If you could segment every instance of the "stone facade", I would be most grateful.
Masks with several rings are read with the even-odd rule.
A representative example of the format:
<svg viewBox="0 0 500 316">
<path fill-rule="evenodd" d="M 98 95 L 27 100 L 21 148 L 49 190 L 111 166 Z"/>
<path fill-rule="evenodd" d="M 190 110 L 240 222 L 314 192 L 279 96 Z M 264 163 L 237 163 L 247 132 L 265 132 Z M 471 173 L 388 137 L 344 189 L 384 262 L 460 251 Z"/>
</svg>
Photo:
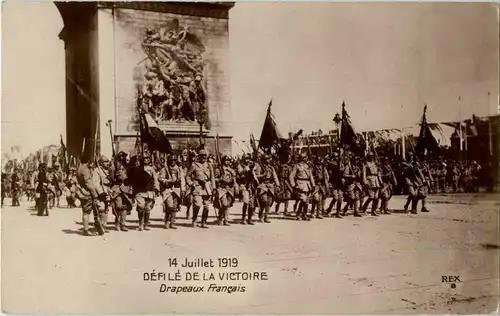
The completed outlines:
<svg viewBox="0 0 500 316">
<path fill-rule="evenodd" d="M 65 24 L 65 28 L 60 37 L 66 42 L 67 84 L 67 121 L 68 149 L 74 154 L 80 150 L 84 137 L 87 144 L 91 143 L 97 133 L 100 140 L 95 146 L 98 151 L 106 155 L 111 155 L 111 142 L 106 121 L 113 120 L 111 125 L 118 150 L 132 151 L 138 131 L 137 120 L 138 116 L 137 97 L 138 78 L 137 69 L 141 69 L 147 57 L 141 46 L 141 42 L 147 29 L 158 28 L 172 20 L 176 19 L 198 37 L 204 45 L 203 60 L 205 64 L 204 77 L 209 124 L 209 129 L 202 130 L 208 150 L 213 151 L 215 134 L 220 134 L 220 150 L 226 154 L 231 154 L 231 136 L 225 122 L 231 122 L 231 112 L 229 86 L 229 56 L 228 11 L 234 5 L 230 3 L 192 3 L 128 2 L 74 3 L 57 3 Z M 199 125 L 195 122 L 158 122 L 170 140 L 174 148 L 189 143 L 193 145 L 199 143 Z M 84 75 L 81 80 L 75 72 L 77 70 Z M 78 78 L 76 84 L 69 82 L 71 78 Z M 85 23 L 75 22 L 77 18 Z"/>
</svg>

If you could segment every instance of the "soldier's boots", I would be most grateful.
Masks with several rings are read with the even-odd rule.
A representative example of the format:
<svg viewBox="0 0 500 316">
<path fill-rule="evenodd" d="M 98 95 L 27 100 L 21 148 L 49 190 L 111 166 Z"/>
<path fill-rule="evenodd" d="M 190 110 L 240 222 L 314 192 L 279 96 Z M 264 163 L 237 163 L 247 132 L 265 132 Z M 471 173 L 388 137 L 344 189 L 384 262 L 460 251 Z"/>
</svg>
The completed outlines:
<svg viewBox="0 0 500 316">
<path fill-rule="evenodd" d="M 193 214 L 191 227 L 196 227 L 196 223 L 199 211 L 199 207 L 195 206 L 193 208 Z"/>
<path fill-rule="evenodd" d="M 177 229 L 177 227 L 175 225 L 176 212 L 172 212 L 171 217 L 170 215 L 170 219 L 169 228 L 172 229 Z"/>
<path fill-rule="evenodd" d="M 353 206 L 354 212 L 353 216 L 356 217 L 364 217 L 359 213 L 357 201 L 355 201 Z"/>
<path fill-rule="evenodd" d="M 137 230 L 140 231 L 144 230 L 143 229 L 144 221 L 144 215 L 143 211 L 139 211 L 138 214 L 138 221 L 139 221 Z"/>
<path fill-rule="evenodd" d="M 128 228 L 126 226 L 126 221 L 127 211 L 122 211 L 120 212 L 119 221 L 119 229 L 122 231 L 127 232 L 128 230 Z"/>
<path fill-rule="evenodd" d="M 144 215 L 144 225 L 143 229 L 146 231 L 148 231 L 151 229 L 148 227 L 149 223 L 150 213 L 148 212 L 147 211 Z"/>
<path fill-rule="evenodd" d="M 114 226 L 116 231 L 119 231 L 120 229 L 120 217 L 122 216 L 117 216 L 116 215 L 115 220 Z"/>
<path fill-rule="evenodd" d="M 92 236 L 95 235 L 91 232 L 89 228 L 90 216 L 89 214 L 83 214 L 83 216 L 82 218 L 84 231 L 83 232 L 84 236 Z"/>
<path fill-rule="evenodd" d="M 323 218 L 322 213 L 324 212 L 321 206 L 322 201 L 320 201 L 317 206 L 316 213 L 316 217 L 317 219 L 321 219 Z"/>
<path fill-rule="evenodd" d="M 207 228 L 209 228 L 207 224 L 208 217 L 208 213 L 209 211 L 207 206 L 204 206 L 203 209 L 201 224 L 201 228 L 209 229 Z"/>
<path fill-rule="evenodd" d="M 108 215 L 107 212 L 104 212 L 100 213 L 100 218 L 103 229 L 105 233 L 109 233 L 109 232 L 106 227 L 107 225 L 107 219 Z"/>
</svg>

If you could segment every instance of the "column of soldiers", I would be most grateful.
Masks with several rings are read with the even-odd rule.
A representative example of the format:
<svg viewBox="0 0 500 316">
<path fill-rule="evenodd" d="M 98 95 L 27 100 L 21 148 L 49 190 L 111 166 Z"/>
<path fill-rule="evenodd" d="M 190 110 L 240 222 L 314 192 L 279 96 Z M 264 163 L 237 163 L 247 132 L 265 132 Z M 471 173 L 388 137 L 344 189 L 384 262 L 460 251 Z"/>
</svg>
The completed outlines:
<svg viewBox="0 0 500 316">
<path fill-rule="evenodd" d="M 160 196 L 162 205 L 164 229 L 176 229 L 176 220 L 183 205 L 186 209 L 186 214 L 193 227 L 208 228 L 210 214 L 215 214 L 215 225 L 229 226 L 232 222 L 230 211 L 238 199 L 242 204 L 240 224 L 254 225 L 254 221 L 271 223 L 271 209 L 274 205 L 274 214 L 280 214 L 280 205 L 284 206 L 283 215 L 306 221 L 328 217 L 342 218 L 351 210 L 354 217 L 361 217 L 368 212 L 373 216 L 390 213 L 389 202 L 398 184 L 398 178 L 388 158 L 384 157 L 380 160 L 376 153 L 369 153 L 364 160 L 348 151 L 336 151 L 324 158 L 309 156 L 304 153 L 292 154 L 282 164 L 271 154 L 245 155 L 236 161 L 227 156 L 217 159 L 209 155 L 205 149 L 200 149 L 191 164 L 180 156 L 170 155 L 164 160 L 153 161 L 151 155 L 129 157 L 122 151 L 111 161 L 102 155 L 94 165 L 90 163 L 88 157 L 82 157 L 79 169 L 69 168 L 67 176 L 56 163 L 50 168 L 45 164 L 40 164 L 39 169 L 31 174 L 30 185 L 35 193 L 35 201 L 39 216 L 47 216 L 50 208 L 58 205 L 63 192 L 69 207 L 76 207 L 78 201 L 81 209 L 84 235 L 93 236 L 90 225 L 92 215 L 95 225 L 103 228 L 101 234 L 107 233 L 109 210 L 114 216 L 115 231 L 128 231 L 127 218 L 135 208 L 137 214 L 139 231 L 150 231 L 151 213 Z M 428 162 L 427 157 L 417 157 L 410 153 L 407 161 L 401 165 L 402 180 L 408 197 L 404 212 L 417 213 L 417 205 L 421 202 L 421 212 L 428 212 L 427 195 L 446 187 L 449 175 L 448 166 L 442 162 Z M 25 178 L 21 169 L 15 169 L 11 176 L 2 175 L 2 201 L 9 186 L 14 205 L 18 205 Z M 474 170 L 480 170 L 480 166 L 472 162 L 469 173 L 474 175 Z M 290 201 L 294 201 L 296 206 L 292 208 Z"/>
</svg>

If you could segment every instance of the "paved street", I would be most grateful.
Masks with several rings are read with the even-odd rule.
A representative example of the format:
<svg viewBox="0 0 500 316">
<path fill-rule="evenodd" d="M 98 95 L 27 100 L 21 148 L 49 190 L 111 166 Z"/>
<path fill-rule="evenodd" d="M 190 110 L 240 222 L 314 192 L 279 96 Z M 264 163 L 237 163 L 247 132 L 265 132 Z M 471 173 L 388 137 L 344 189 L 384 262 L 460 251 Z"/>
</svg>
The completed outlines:
<svg viewBox="0 0 500 316">
<path fill-rule="evenodd" d="M 152 215 L 152 230 L 148 232 L 117 232 L 113 230 L 104 237 L 85 237 L 80 234 L 81 211 L 77 209 L 53 208 L 49 217 L 38 217 L 25 201 L 20 208 L 5 207 L 1 212 L 2 228 L 2 308 L 5 313 L 236 313 L 260 314 L 381 313 L 475 313 L 494 312 L 499 302 L 499 203 L 494 194 L 430 196 L 429 213 L 408 216 L 400 212 L 375 218 L 370 216 L 355 218 L 351 216 L 341 219 L 330 218 L 306 222 L 274 218 L 271 224 L 244 225 L 234 224 L 229 227 L 212 226 L 206 230 L 186 227 L 189 221 L 181 219 L 177 231 L 163 230 L 160 207 L 155 208 Z M 213 281 L 143 281 L 143 273 L 154 272 L 206 272 L 266 272 L 269 280 L 221 281 L 219 275 Z M 237 257 L 237 268 L 169 268 L 169 259 L 177 258 L 180 264 L 186 258 L 216 259 L 222 257 Z M 160 293 L 161 283 L 166 286 L 189 285 L 204 286 L 204 293 Z M 244 286 L 245 292 L 223 293 L 207 292 L 210 284 Z M 390 209 L 402 209 L 406 197 L 394 197 Z M 442 276 L 458 276 L 454 290 L 451 284 L 442 283 Z M 137 215 L 133 212 L 128 226 L 137 226 Z M 232 219 L 239 218 L 240 204 L 232 210 Z"/>
</svg>

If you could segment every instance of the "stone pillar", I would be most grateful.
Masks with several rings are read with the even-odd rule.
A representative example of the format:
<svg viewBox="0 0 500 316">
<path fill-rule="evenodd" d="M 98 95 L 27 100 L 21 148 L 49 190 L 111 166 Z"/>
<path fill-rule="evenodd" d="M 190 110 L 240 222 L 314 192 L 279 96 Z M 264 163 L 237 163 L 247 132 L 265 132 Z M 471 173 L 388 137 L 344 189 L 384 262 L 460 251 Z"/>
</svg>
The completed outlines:
<svg viewBox="0 0 500 316">
<path fill-rule="evenodd" d="M 108 120 L 112 120 L 111 126 L 113 134 L 116 134 L 116 124 L 115 109 L 116 105 L 115 76 L 115 57 L 114 36 L 113 13 L 113 9 L 107 8 L 99 8 L 97 12 L 98 30 L 98 45 L 97 49 L 98 69 L 99 95 L 99 113 L 100 145 L 100 153 L 110 158 L 112 155 L 112 147 L 111 138 L 109 132 L 109 128 L 106 124 Z"/>
</svg>

